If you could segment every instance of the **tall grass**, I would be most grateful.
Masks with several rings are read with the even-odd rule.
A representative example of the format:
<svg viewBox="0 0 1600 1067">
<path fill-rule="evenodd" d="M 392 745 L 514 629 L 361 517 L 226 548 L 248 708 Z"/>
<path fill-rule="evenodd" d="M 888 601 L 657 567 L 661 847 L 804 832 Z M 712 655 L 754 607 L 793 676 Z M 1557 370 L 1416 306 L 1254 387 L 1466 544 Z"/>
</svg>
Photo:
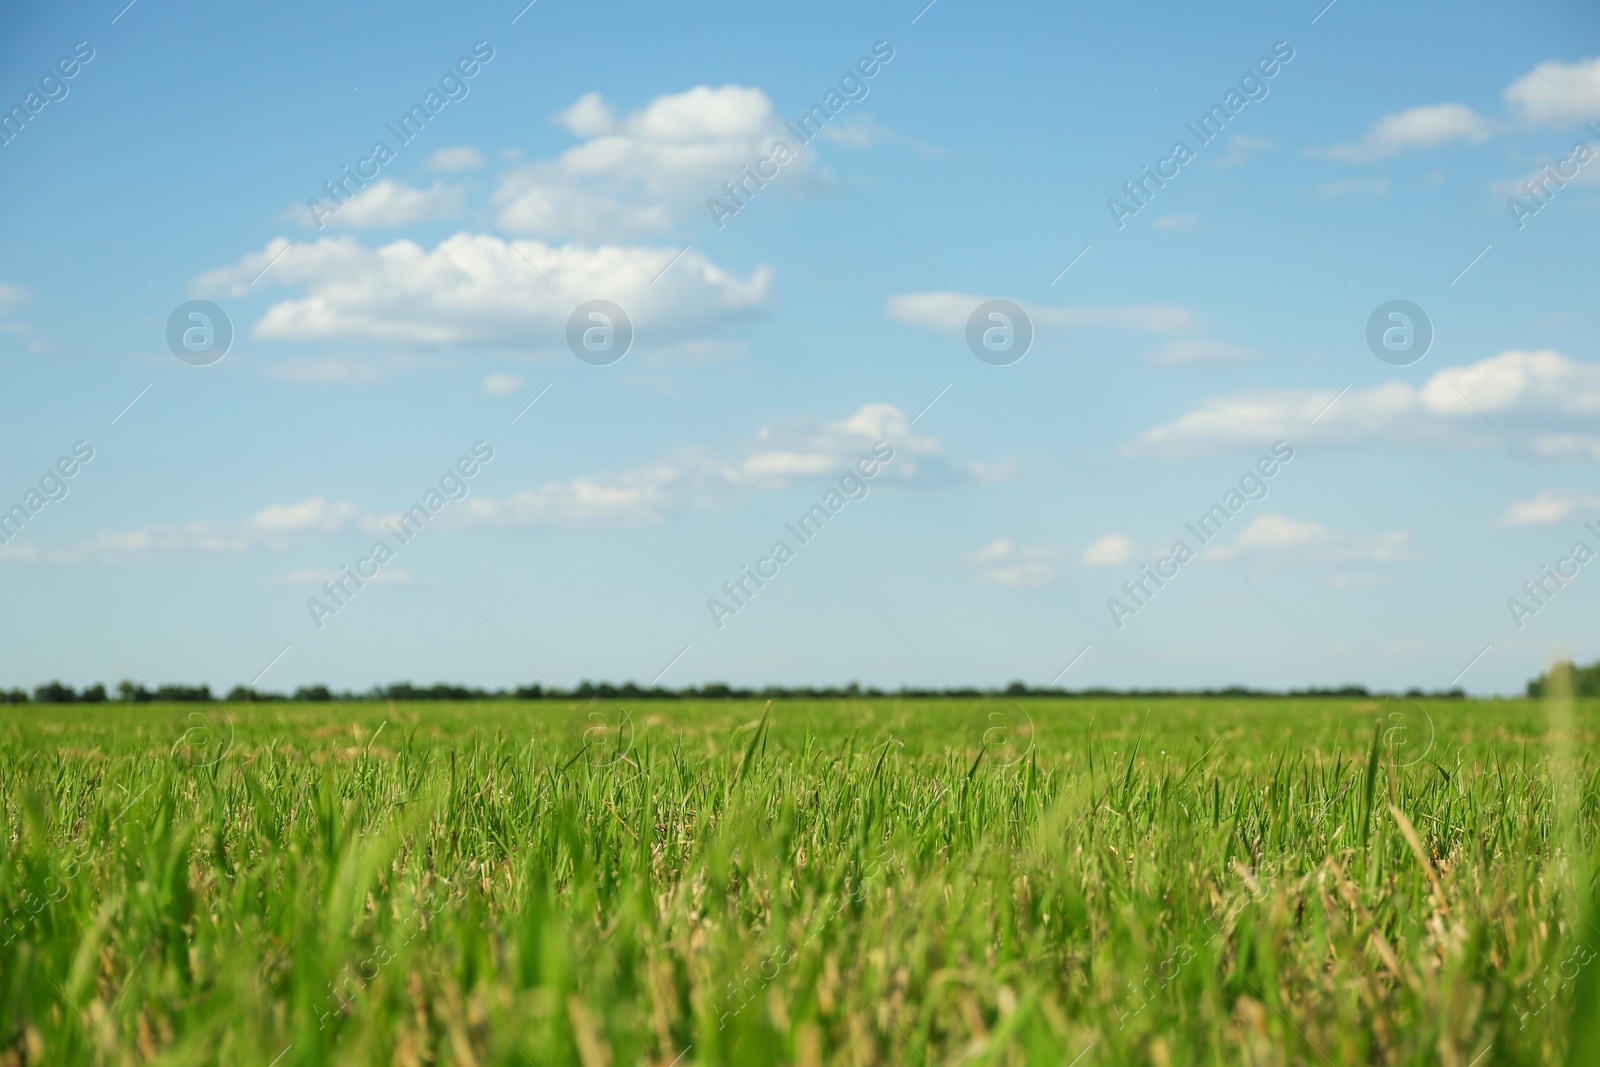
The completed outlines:
<svg viewBox="0 0 1600 1067">
<path fill-rule="evenodd" d="M 4 832 L 0 837 L 0 1057 L 26 1064 L 954 1064 L 1598 1064 L 1600 1047 L 1600 904 L 1594 892 L 1597 826 L 1596 708 L 1556 696 L 1554 717 L 1529 702 L 1163 701 L 716 703 L 607 707 L 561 704 L 125 707 L 8 710 L 0 750 Z"/>
</svg>

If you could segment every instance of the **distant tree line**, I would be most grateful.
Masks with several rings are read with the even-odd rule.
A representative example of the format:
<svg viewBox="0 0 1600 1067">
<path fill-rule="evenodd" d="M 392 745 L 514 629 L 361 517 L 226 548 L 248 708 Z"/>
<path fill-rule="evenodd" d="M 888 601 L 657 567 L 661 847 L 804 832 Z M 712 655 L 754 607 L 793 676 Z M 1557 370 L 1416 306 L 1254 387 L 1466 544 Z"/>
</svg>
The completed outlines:
<svg viewBox="0 0 1600 1067">
<path fill-rule="evenodd" d="M 1565 661 L 1556 667 L 1565 666 L 1571 670 L 1571 676 L 1573 695 L 1579 697 L 1593 697 L 1600 696 L 1600 660 L 1585 667 L 1579 667 L 1569 661 Z M 1529 682 L 1527 686 L 1528 697 L 1540 698 L 1546 695 L 1552 673 L 1556 668 Z"/>
<path fill-rule="evenodd" d="M 1127 689 L 1094 688 L 1079 690 L 1031 686 L 1015 681 L 1002 690 L 971 688 L 930 689 L 903 687 L 892 691 L 852 683 L 842 687 L 777 687 L 744 688 L 717 683 L 679 689 L 584 681 L 571 690 L 537 684 L 493 690 L 441 683 L 426 688 L 403 682 L 357 691 L 336 692 L 323 685 L 303 686 L 288 694 L 235 686 L 221 700 L 234 703 L 271 702 L 445 701 L 570 700 L 815 700 L 954 697 L 972 699 L 1000 697 L 1101 698 L 1221 698 L 1236 699 L 1335 698 L 1352 699 L 1402 695 L 1409 698 L 1465 699 L 1462 688 L 1430 692 L 1414 689 L 1398 694 L 1373 692 L 1362 686 L 1272 691 L 1237 686 L 1207 689 Z M 217 702 L 209 686 L 163 685 L 153 689 L 126 680 L 117 685 L 114 697 L 99 683 L 78 691 L 55 680 L 32 690 L 0 690 L 0 703 L 76 704 L 172 702 Z M 1577 672 L 1591 687 L 1579 695 L 1600 695 L 1600 663 Z M 1529 683 L 1529 695 L 1540 695 L 1543 679 Z"/>
</svg>

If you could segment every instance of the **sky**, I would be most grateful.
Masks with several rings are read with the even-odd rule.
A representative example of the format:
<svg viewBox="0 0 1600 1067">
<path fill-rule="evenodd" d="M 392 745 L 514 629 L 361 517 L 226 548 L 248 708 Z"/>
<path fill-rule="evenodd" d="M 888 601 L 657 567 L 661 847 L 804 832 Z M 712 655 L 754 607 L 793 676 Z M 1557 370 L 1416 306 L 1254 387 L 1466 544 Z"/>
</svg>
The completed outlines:
<svg viewBox="0 0 1600 1067">
<path fill-rule="evenodd" d="M 1150 687 L 1361 685 L 1514 694 L 1554 658 L 1600 658 L 1600 385 L 1594 286 L 1600 215 L 1600 11 L 1578 0 L 1193 4 L 937 0 L 740 7 L 685 0 L 342 4 L 97 2 L 0 7 L 0 686 L 117 682 L 355 688 L 396 681 L 571 686 L 584 679 L 661 684 Z"/>
</svg>

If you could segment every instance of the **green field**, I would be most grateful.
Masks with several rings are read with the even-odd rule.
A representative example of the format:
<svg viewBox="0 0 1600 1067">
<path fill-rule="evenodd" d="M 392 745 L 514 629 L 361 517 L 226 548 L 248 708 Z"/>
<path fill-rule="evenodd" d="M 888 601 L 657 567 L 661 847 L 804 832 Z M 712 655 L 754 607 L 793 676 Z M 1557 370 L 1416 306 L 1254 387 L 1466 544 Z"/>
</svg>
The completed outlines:
<svg viewBox="0 0 1600 1067">
<path fill-rule="evenodd" d="M 586 702 L 20 706 L 1 709 L 0 1064 L 584 1064 L 1253 1064 L 1600 1064 L 1600 917 L 1595 894 L 1598 702 L 1204 699 L 906 700 L 891 698 L 831 702 Z"/>
</svg>

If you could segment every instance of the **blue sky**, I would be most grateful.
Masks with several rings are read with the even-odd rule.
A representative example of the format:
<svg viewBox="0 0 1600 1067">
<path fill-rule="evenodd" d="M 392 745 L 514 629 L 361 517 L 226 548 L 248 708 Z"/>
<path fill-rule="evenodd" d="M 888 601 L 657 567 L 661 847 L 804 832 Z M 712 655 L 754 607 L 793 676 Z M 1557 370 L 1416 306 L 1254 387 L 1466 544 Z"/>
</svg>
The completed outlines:
<svg viewBox="0 0 1600 1067">
<path fill-rule="evenodd" d="M 636 3 L 227 5 L 121 0 L 5 10 L 0 105 L 12 117 L 0 149 L 0 506 L 23 508 L 0 552 L 0 686 L 146 679 L 286 689 L 305 683 L 611 681 L 1111 686 L 1339 685 L 1514 692 L 1555 656 L 1596 657 L 1600 570 L 1575 543 L 1600 551 L 1600 374 L 1593 292 L 1600 158 L 1600 13 L 1581 3 L 1292 4 L 906 3 L 728 10 L 693 0 Z M 967 348 L 968 317 L 991 298 L 1020 306 L 1035 335 L 1024 359 L 994 366 Z M 221 361 L 196 367 L 168 350 L 168 319 L 187 300 L 215 302 L 235 334 Z M 1423 359 L 1395 367 L 1368 349 L 1368 317 L 1396 298 L 1421 307 L 1434 335 Z M 592 299 L 622 307 L 634 336 L 622 359 L 596 366 L 568 350 L 568 318 Z M 432 511 L 421 534 L 403 544 L 387 524 L 417 503 Z M 827 525 L 805 544 L 784 526 L 820 503 Z M 1184 527 L 1216 503 L 1228 517 L 1206 545 Z M 375 576 L 333 600 L 322 588 L 349 566 Z M 738 202 L 725 189 L 749 167 L 774 177 Z M 1123 190 L 1149 167 L 1169 175 L 1135 202 Z M 369 176 L 332 201 L 324 188 L 348 167 Z M 416 105 L 427 121 L 404 142 L 390 128 Z M 1288 459 L 1227 496 L 1277 446 Z M 1209 144 L 1188 129 L 1216 106 Z"/>
</svg>

